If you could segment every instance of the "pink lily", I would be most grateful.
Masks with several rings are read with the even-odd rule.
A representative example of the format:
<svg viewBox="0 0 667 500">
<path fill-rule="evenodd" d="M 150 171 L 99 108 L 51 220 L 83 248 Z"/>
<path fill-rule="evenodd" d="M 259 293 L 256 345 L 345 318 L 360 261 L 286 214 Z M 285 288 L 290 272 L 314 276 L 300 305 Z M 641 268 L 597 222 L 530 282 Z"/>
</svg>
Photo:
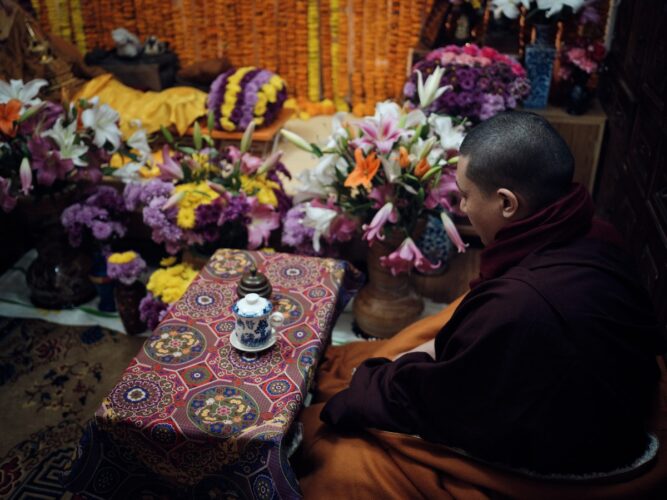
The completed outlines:
<svg viewBox="0 0 667 500">
<path fill-rule="evenodd" d="M 441 263 L 439 260 L 436 264 L 433 264 L 425 257 L 412 239 L 408 236 L 402 243 L 398 249 L 387 256 L 380 257 L 380 264 L 390 269 L 391 273 L 395 276 L 404 272 L 408 272 L 413 266 L 420 272 L 425 272 L 434 270 L 440 267 Z"/>
<path fill-rule="evenodd" d="M 28 158 L 24 157 L 22 160 L 19 171 L 20 175 L 21 186 L 21 190 L 26 197 L 32 188 L 32 183 L 33 179 L 32 172 Z"/>
<path fill-rule="evenodd" d="M 424 202 L 424 206 L 428 209 L 434 209 L 439 206 L 450 212 L 459 213 L 459 202 L 460 194 L 455 179 L 454 172 L 450 173 L 443 173 L 437 185 L 430 190 Z"/>
<path fill-rule="evenodd" d="M 163 163 L 156 164 L 162 173 L 162 178 L 165 180 L 177 179 L 181 180 L 185 177 L 182 169 L 180 165 L 171 157 L 169 153 L 169 149 L 166 144 L 163 149 Z"/>
<path fill-rule="evenodd" d="M 371 200 L 373 200 L 373 208 L 378 208 L 382 207 L 385 203 L 391 199 L 394 193 L 394 187 L 390 184 L 384 184 L 379 186 L 373 187 L 368 197 Z"/>
<path fill-rule="evenodd" d="M 386 222 L 396 223 L 398 219 L 398 214 L 394 209 L 394 205 L 390 202 L 388 202 L 376 213 L 371 222 L 370 225 L 365 224 L 361 227 L 364 232 L 362 238 L 368 241 L 371 246 L 375 239 L 384 240 L 385 236 L 380 234 Z"/>
<path fill-rule="evenodd" d="M 353 144 L 359 147 L 366 145 L 371 145 L 376 147 L 379 153 L 384 154 L 388 154 L 392 149 L 393 144 L 403 136 L 405 131 L 399 128 L 397 117 L 391 114 L 383 114 L 378 117 L 364 119 L 357 125 L 365 133 L 362 137 L 354 141 Z"/>
<path fill-rule="evenodd" d="M 249 197 L 250 210 L 249 214 L 251 221 L 247 228 L 248 234 L 248 243 L 249 249 L 258 249 L 262 244 L 267 245 L 271 231 L 280 227 L 280 215 L 276 212 L 272 206 L 259 203 L 256 197 Z"/>
<path fill-rule="evenodd" d="M 344 214 L 340 214 L 332 221 L 329 232 L 331 235 L 335 235 L 335 240 L 340 241 L 348 241 L 352 239 L 358 228 L 358 222 L 355 220 L 348 217 Z"/>
<path fill-rule="evenodd" d="M 446 211 L 441 211 L 440 216 L 446 233 L 456 247 L 459 253 L 465 253 L 467 245 L 463 241 L 454 223 L 447 213 Z"/>
<path fill-rule="evenodd" d="M 262 163 L 257 172 L 260 176 L 270 170 L 279 162 L 282 157 L 283 153 L 281 150 L 278 150 L 273 153 Z"/>
<path fill-rule="evenodd" d="M 161 208 L 162 211 L 165 211 L 177 205 L 186 195 L 186 191 L 180 191 L 173 193 Z"/>
</svg>

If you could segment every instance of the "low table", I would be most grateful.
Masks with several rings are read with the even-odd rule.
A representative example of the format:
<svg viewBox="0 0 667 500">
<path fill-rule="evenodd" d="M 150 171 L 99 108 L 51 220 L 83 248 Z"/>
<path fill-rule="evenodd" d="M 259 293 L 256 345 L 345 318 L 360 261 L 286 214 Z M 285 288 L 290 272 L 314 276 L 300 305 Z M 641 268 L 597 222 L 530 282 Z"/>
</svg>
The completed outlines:
<svg viewBox="0 0 667 500">
<path fill-rule="evenodd" d="M 284 108 L 273 123 L 268 126 L 256 129 L 252 136 L 251 152 L 255 153 L 261 156 L 268 156 L 276 147 L 280 137 L 280 131 L 288 120 L 292 117 L 293 111 L 289 109 Z M 233 132 L 229 132 L 217 130 L 213 130 L 210 135 L 215 140 L 220 142 L 222 146 L 239 145 L 244 133 L 243 131 Z M 194 132 L 194 128 L 189 128 L 185 133 L 191 136 Z M 208 131 L 203 124 L 202 129 L 202 134 L 208 134 Z"/>
<path fill-rule="evenodd" d="M 328 342 L 337 312 L 346 263 L 332 259 L 238 250 L 219 250 L 202 270 L 181 299 L 174 304 L 126 370 L 117 385 L 105 399 L 88 426 L 79 446 L 77 457 L 64 481 L 67 489 L 96 498 L 135 498 L 148 491 L 160 492 L 177 497 L 185 492 L 194 498 L 238 497 L 243 498 L 301 498 L 300 490 L 287 458 L 286 437 L 309 389 L 320 356 Z M 242 274 L 254 264 L 272 282 L 274 310 L 284 313 L 285 323 L 279 330 L 277 343 L 263 352 L 248 354 L 237 351 L 229 344 L 234 322 L 231 306 L 236 299 L 236 286 Z"/>
</svg>

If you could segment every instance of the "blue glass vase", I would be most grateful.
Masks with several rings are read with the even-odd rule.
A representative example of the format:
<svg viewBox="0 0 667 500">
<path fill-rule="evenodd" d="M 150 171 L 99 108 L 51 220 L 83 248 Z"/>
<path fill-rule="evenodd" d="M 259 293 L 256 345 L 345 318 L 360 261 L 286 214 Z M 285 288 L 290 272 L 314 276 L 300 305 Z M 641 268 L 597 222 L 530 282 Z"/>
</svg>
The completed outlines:
<svg viewBox="0 0 667 500">
<path fill-rule="evenodd" d="M 556 51 L 550 40 L 550 36 L 553 29 L 550 25 L 536 25 L 536 35 L 535 42 L 526 46 L 525 57 L 525 64 L 527 75 L 531 85 L 531 91 L 528 97 L 524 100 L 523 104 L 525 108 L 541 109 L 547 106 L 552 77 L 552 72 Z"/>
</svg>

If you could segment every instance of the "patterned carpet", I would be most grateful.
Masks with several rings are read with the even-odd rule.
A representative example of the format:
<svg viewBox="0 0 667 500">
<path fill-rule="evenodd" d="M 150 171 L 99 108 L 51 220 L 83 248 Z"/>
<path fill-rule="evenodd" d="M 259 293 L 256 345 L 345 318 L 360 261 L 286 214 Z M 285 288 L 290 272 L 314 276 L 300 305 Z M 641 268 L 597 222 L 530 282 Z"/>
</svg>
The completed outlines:
<svg viewBox="0 0 667 500">
<path fill-rule="evenodd" d="M 60 476 L 74 452 L 86 420 L 91 417 L 103 398 L 112 388 L 124 369 L 139 349 L 144 339 L 123 335 L 98 327 L 79 327 L 63 326 L 32 319 L 0 318 L 0 439 L 0 498 L 22 498 L 59 499 L 67 496 L 60 484 Z"/>
</svg>

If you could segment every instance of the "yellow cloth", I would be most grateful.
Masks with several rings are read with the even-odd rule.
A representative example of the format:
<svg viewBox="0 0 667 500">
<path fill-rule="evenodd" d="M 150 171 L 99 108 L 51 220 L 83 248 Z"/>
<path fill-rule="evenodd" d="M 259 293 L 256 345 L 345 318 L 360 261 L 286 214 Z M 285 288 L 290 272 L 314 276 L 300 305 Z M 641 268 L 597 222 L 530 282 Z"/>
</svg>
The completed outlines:
<svg viewBox="0 0 667 500">
<path fill-rule="evenodd" d="M 183 135 L 187 129 L 197 118 L 206 115 L 206 104 L 207 94 L 197 89 L 189 87 L 176 87 L 157 92 L 150 91 L 144 92 L 126 86 L 109 74 L 105 74 L 94 78 L 85 84 L 76 95 L 75 99 L 90 99 L 97 96 L 101 103 L 105 103 L 117 110 L 121 116 L 120 127 L 124 139 L 128 139 L 136 129 L 129 124 L 134 120 L 140 120 L 147 133 L 152 133 L 158 131 L 161 125 L 168 127 L 174 124 L 179 134 Z"/>
</svg>

